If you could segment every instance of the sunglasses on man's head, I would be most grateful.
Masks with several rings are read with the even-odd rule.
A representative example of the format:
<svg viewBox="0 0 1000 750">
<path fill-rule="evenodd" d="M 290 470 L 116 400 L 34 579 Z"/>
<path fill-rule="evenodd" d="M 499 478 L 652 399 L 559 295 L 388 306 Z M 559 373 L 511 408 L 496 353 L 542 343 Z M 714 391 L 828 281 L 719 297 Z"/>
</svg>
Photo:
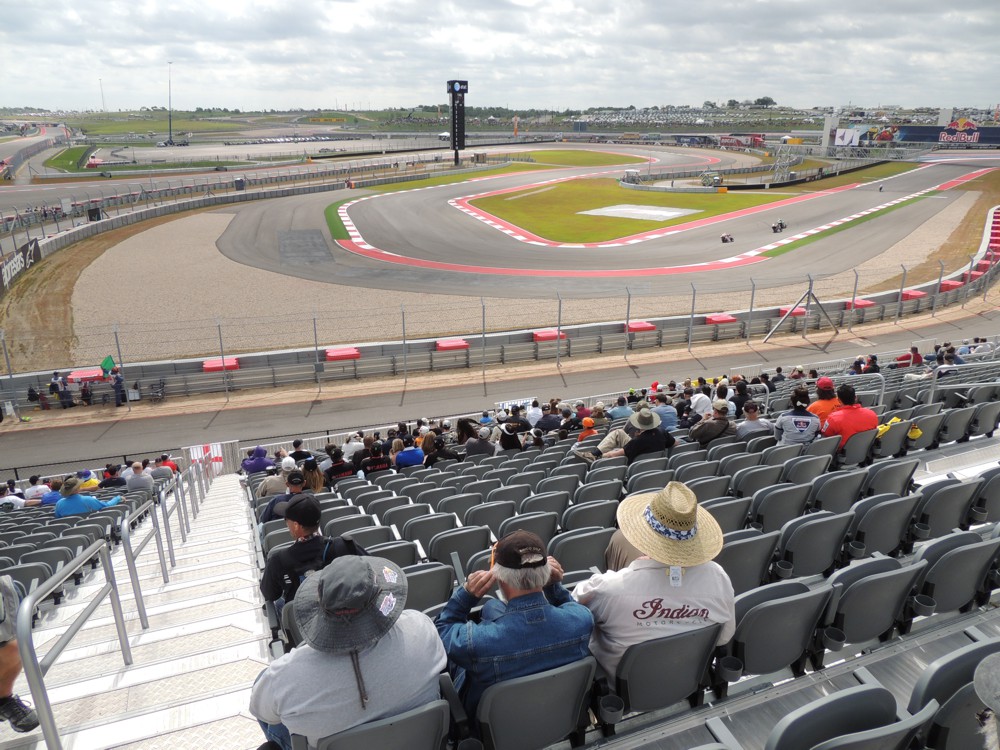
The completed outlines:
<svg viewBox="0 0 1000 750">
<path fill-rule="evenodd" d="M 755 412 L 758 411 L 757 407 L 755 406 L 745 406 L 743 411 L 751 411 Z"/>
</svg>

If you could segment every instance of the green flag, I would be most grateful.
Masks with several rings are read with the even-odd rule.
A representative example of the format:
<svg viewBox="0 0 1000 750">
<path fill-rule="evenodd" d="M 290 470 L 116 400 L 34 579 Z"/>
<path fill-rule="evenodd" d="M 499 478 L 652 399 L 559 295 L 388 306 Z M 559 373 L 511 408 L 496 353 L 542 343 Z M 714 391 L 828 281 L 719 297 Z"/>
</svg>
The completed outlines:
<svg viewBox="0 0 1000 750">
<path fill-rule="evenodd" d="M 116 366 L 114 358 L 110 354 L 104 358 L 100 364 L 101 369 L 105 374 L 108 373 Z"/>
</svg>

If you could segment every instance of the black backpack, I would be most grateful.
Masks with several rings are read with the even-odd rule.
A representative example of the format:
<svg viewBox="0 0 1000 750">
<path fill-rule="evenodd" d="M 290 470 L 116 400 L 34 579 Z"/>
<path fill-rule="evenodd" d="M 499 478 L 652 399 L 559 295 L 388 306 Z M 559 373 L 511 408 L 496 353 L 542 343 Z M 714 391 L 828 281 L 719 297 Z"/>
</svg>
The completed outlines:
<svg viewBox="0 0 1000 750">
<path fill-rule="evenodd" d="M 290 600 L 294 595 L 302 581 L 309 575 L 325 567 L 336 558 L 346 555 L 368 556 L 369 554 L 363 547 L 355 543 L 352 536 L 348 535 L 335 537 L 324 537 L 325 544 L 319 557 L 305 563 L 290 574 L 286 574 L 285 578 L 286 586 L 286 600 Z"/>
</svg>

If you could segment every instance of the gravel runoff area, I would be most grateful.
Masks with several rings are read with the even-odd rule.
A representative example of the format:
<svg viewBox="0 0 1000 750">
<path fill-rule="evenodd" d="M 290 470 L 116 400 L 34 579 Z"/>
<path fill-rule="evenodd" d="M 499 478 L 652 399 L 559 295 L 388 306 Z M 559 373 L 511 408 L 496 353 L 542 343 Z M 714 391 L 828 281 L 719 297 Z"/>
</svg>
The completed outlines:
<svg viewBox="0 0 1000 750">
<path fill-rule="evenodd" d="M 99 331 L 104 349 L 113 326 L 120 325 L 127 343 L 126 361 L 176 358 L 218 353 L 218 324 L 226 331 L 227 352 L 304 347 L 314 344 L 313 317 L 323 319 L 317 338 L 320 344 L 398 339 L 400 305 L 408 308 L 407 335 L 410 339 L 480 330 L 480 297 L 404 293 L 315 282 L 249 267 L 225 258 L 214 245 L 235 216 L 223 211 L 192 214 L 139 233 L 104 252 L 79 275 L 71 299 L 76 338 L 72 361 L 93 359 L 88 339 Z M 945 242 L 978 198 L 978 193 L 969 191 L 883 254 L 859 266 L 864 292 L 898 275 L 901 260 L 912 266 L 924 260 Z M 535 328 L 556 323 L 554 300 L 485 298 L 484 303 L 492 313 L 486 327 L 493 329 Z M 625 318 L 625 296 L 613 299 L 565 299 L 562 308 L 562 325 Z M 631 319 L 690 312 L 690 295 L 632 297 Z M 749 289 L 742 292 L 698 294 L 698 310 L 711 312 L 749 308 Z M 851 271 L 816 280 L 814 291 L 822 299 L 850 296 L 856 276 Z M 805 291 L 804 283 L 757 290 L 756 307 L 791 303 Z M 409 316 L 411 309 L 435 313 Z"/>
</svg>

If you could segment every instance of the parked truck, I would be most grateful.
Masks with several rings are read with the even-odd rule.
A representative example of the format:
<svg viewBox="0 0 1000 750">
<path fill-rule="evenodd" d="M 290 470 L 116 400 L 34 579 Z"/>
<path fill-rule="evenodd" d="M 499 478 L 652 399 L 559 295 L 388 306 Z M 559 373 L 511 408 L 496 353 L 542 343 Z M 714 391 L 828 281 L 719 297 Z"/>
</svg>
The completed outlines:
<svg viewBox="0 0 1000 750">
<path fill-rule="evenodd" d="M 756 148 L 763 148 L 765 144 L 765 138 L 763 133 L 735 133 L 732 134 L 720 136 L 720 145 L 725 148 L 739 149 Z"/>
</svg>

